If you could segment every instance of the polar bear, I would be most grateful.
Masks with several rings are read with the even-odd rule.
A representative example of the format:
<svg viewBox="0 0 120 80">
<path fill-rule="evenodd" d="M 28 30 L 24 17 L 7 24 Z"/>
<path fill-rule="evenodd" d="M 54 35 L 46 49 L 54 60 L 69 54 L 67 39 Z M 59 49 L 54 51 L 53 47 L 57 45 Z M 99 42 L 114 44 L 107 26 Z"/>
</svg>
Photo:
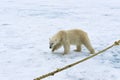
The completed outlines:
<svg viewBox="0 0 120 80">
<path fill-rule="evenodd" d="M 63 46 L 64 50 L 64 54 L 65 54 L 69 53 L 70 49 L 70 45 L 76 45 L 76 49 L 73 51 L 80 52 L 81 50 L 81 46 L 82 44 L 89 50 L 91 54 L 95 53 L 95 52 L 91 44 L 87 34 L 86 32 L 80 29 L 73 29 L 69 30 L 62 30 L 58 32 L 51 38 L 50 37 L 49 44 L 50 45 L 49 48 L 52 49 L 52 53 L 53 52 L 58 49 L 62 46 Z"/>
</svg>

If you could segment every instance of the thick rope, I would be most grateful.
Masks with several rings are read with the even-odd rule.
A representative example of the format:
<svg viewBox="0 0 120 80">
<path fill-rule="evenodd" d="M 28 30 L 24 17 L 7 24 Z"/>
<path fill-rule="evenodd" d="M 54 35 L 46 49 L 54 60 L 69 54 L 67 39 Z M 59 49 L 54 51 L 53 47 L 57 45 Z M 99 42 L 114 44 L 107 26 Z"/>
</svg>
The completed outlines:
<svg viewBox="0 0 120 80">
<path fill-rule="evenodd" d="M 89 59 L 99 54 L 104 52 L 109 49 L 113 47 L 113 46 L 120 45 L 120 40 L 116 41 L 111 45 L 104 49 L 92 55 L 85 58 L 81 60 L 66 66 L 62 68 L 58 68 L 58 69 L 54 71 L 41 76 L 33 80 L 40 80 L 49 76 L 54 76 L 54 74 L 55 74 L 69 68 L 74 66 Z"/>
</svg>

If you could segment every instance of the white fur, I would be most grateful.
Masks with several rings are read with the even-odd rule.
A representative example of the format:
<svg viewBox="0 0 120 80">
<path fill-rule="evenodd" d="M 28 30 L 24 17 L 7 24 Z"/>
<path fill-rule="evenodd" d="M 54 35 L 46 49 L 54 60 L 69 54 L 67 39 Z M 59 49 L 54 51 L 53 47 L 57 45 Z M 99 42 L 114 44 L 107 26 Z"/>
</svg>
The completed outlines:
<svg viewBox="0 0 120 80">
<path fill-rule="evenodd" d="M 53 52 L 58 49 L 62 46 L 64 47 L 64 54 L 67 54 L 70 50 L 70 45 L 76 45 L 76 50 L 74 51 L 80 52 L 81 50 L 81 45 L 83 44 L 90 52 L 92 54 L 95 52 L 92 46 L 88 37 L 87 33 L 82 30 L 78 29 L 73 29 L 71 30 L 62 30 L 55 34 L 50 40 L 50 48 L 51 48 Z"/>
</svg>

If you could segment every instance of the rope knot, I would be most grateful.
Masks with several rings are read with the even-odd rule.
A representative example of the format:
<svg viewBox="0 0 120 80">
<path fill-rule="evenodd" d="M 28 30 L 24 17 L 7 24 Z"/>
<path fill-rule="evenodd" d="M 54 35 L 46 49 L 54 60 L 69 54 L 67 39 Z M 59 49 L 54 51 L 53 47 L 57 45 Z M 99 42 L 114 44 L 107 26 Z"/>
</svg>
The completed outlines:
<svg viewBox="0 0 120 80">
<path fill-rule="evenodd" d="M 120 39 L 119 41 L 115 41 L 114 44 L 116 45 L 120 45 Z"/>
</svg>

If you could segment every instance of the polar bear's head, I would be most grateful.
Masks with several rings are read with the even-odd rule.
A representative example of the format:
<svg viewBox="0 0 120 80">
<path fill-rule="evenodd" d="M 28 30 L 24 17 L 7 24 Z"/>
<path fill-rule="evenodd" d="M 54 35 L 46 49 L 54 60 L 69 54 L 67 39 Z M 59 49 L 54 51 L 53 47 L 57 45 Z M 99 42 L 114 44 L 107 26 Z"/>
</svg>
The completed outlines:
<svg viewBox="0 0 120 80">
<path fill-rule="evenodd" d="M 50 40 L 49 43 L 50 46 L 48 47 L 52 49 L 56 47 L 61 46 L 61 45 L 64 41 L 64 39 L 65 41 L 67 37 L 66 36 L 66 31 L 62 30 L 60 31 L 53 36 L 53 37 L 48 40 Z"/>
<path fill-rule="evenodd" d="M 61 42 L 59 37 L 57 36 L 53 36 L 53 37 L 49 39 L 49 48 L 51 48 L 51 49 L 55 47 L 55 46 Z"/>
</svg>

